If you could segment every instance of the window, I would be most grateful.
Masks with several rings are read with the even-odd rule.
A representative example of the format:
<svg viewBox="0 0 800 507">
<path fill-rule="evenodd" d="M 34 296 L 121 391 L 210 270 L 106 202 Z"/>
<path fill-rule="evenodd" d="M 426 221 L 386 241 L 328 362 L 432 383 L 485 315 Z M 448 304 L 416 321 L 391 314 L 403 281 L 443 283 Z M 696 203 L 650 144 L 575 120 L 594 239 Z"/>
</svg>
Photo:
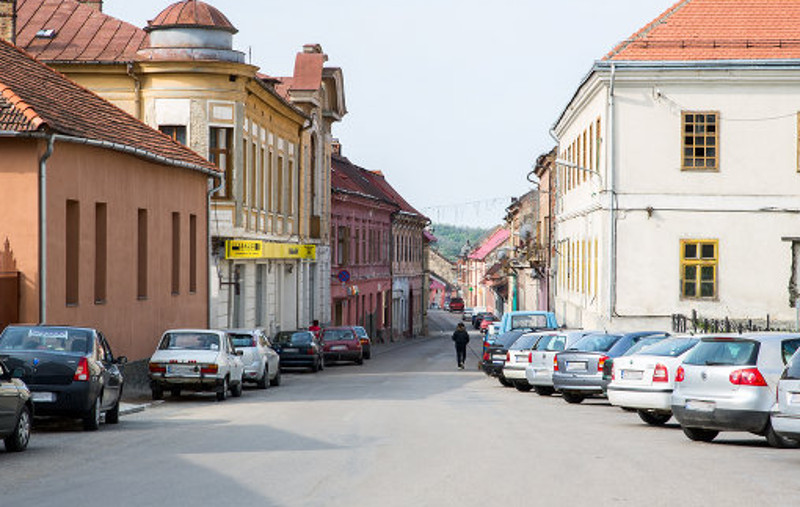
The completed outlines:
<svg viewBox="0 0 800 507">
<path fill-rule="evenodd" d="M 175 141 L 181 144 L 186 145 L 186 126 L 180 125 L 159 125 L 159 130 L 170 137 Z"/>
<path fill-rule="evenodd" d="M 682 170 L 718 170 L 718 113 L 712 112 L 684 112 L 682 116 L 683 120 L 683 147 Z"/>
<path fill-rule="evenodd" d="M 138 209 L 137 238 L 137 299 L 147 299 L 148 252 L 148 213 L 146 209 Z"/>
<path fill-rule="evenodd" d="M 258 148 L 254 139 L 250 146 L 251 150 L 250 165 L 250 176 L 248 179 L 250 183 L 250 196 L 249 201 L 251 208 L 257 208 L 259 203 L 258 184 L 258 180 L 257 176 L 258 170 Z"/>
<path fill-rule="evenodd" d="M 95 303 L 102 303 L 106 301 L 107 271 L 107 203 L 96 203 L 95 208 Z"/>
<path fill-rule="evenodd" d="M 344 266 L 348 264 L 349 250 L 349 232 L 347 227 L 340 226 L 338 227 L 337 246 L 337 262 L 339 266 Z"/>
<path fill-rule="evenodd" d="M 179 294 L 180 290 L 180 214 L 177 212 L 172 212 L 172 259 L 171 266 L 172 294 L 175 295 Z"/>
<path fill-rule="evenodd" d="M 718 242 L 714 240 L 681 240 L 681 294 L 683 298 L 693 298 L 712 299 L 717 297 Z"/>
<path fill-rule="evenodd" d="M 232 146 L 233 128 L 211 127 L 209 137 L 209 161 L 224 171 L 225 183 L 224 187 L 214 195 L 218 198 L 232 198 L 232 177 L 233 159 Z"/>
<path fill-rule="evenodd" d="M 277 169 L 276 167 L 277 175 L 277 196 L 276 211 L 281 214 L 285 213 L 284 212 L 285 195 L 284 180 L 284 160 L 282 156 L 278 156 Z"/>
<path fill-rule="evenodd" d="M 190 256 L 189 263 L 189 289 L 190 293 L 195 293 L 197 289 L 197 216 L 193 214 L 190 214 L 190 223 L 189 252 Z"/>
<path fill-rule="evenodd" d="M 75 200 L 66 200 L 66 257 L 65 261 L 66 293 L 66 305 L 71 306 L 78 305 L 79 299 L 79 264 L 80 256 L 79 252 L 80 238 L 80 215 L 79 202 Z"/>
</svg>

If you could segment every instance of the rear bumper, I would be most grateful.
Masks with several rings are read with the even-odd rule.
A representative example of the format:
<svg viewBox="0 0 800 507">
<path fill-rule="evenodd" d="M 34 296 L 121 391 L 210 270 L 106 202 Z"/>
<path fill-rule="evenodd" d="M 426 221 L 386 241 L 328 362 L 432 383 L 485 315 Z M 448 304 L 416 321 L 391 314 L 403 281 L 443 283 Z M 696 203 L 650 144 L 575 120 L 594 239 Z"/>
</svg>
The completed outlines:
<svg viewBox="0 0 800 507">
<path fill-rule="evenodd" d="M 312 367 L 317 360 L 317 355 L 288 355 L 280 354 L 280 368 L 303 367 Z"/>
<path fill-rule="evenodd" d="M 36 416 L 81 416 L 87 412 L 93 405 L 97 394 L 89 382 L 74 382 L 68 385 L 27 385 L 33 396 L 37 393 L 53 393 L 55 396 L 55 401 L 51 402 L 39 401 L 33 401 Z"/>
<path fill-rule="evenodd" d="M 666 412 L 671 411 L 672 392 L 671 388 L 658 389 L 623 387 L 616 387 L 610 384 L 607 388 L 607 394 L 609 402 L 613 405 L 628 408 L 657 410 Z"/>
<path fill-rule="evenodd" d="M 496 377 L 500 376 L 503 372 L 504 362 L 482 362 L 482 368 L 485 373 L 490 376 Z"/>
<path fill-rule="evenodd" d="M 799 441 L 800 441 L 800 416 L 777 413 L 773 413 L 771 416 L 771 424 L 775 432 L 784 437 Z"/>
<path fill-rule="evenodd" d="M 546 368 L 526 368 L 526 378 L 529 384 L 536 386 L 544 386 L 553 387 L 553 372 Z"/>
<path fill-rule="evenodd" d="M 703 412 L 692 410 L 687 410 L 684 405 L 672 405 L 672 412 L 682 426 L 709 429 L 723 431 L 745 431 L 758 434 L 763 434 L 770 419 L 770 413 L 762 411 L 744 410 L 716 409 L 710 412 Z"/>
<path fill-rule="evenodd" d="M 505 365 L 502 370 L 503 375 L 506 379 L 513 380 L 526 380 L 525 368 L 513 367 Z"/>
<path fill-rule="evenodd" d="M 554 372 L 552 378 L 554 388 L 559 391 L 574 392 L 578 392 L 586 394 L 603 394 L 606 384 L 600 373 L 592 376 L 578 376 L 571 374 L 562 374 L 558 372 Z"/>
<path fill-rule="evenodd" d="M 203 391 L 215 390 L 223 385 L 224 377 L 211 376 L 193 377 L 171 376 L 159 376 L 151 376 L 151 388 L 169 389 L 174 388 L 178 388 L 186 390 Z"/>
<path fill-rule="evenodd" d="M 324 357 L 326 361 L 356 361 L 363 357 L 362 351 L 341 351 L 329 352 L 324 352 Z"/>
</svg>

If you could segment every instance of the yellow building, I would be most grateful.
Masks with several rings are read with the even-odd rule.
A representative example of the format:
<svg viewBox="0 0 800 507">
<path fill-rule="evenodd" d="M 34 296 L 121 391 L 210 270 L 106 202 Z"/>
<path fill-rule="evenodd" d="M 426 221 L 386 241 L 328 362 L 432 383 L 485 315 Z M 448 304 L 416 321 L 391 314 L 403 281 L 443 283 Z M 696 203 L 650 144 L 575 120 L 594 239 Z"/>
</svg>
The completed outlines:
<svg viewBox="0 0 800 507">
<path fill-rule="evenodd" d="M 326 295 L 328 264 L 316 254 L 327 250 L 327 219 L 321 216 L 330 206 L 321 204 L 327 192 L 324 165 L 329 139 L 312 136 L 315 116 L 292 103 L 289 94 L 275 90 L 281 82 L 258 73 L 258 68 L 244 62 L 244 54 L 233 49 L 233 35 L 238 31 L 219 10 L 199 0 L 177 1 L 158 14 L 143 30 L 103 14 L 101 2 L 17 0 L 17 44 L 81 84 L 217 164 L 226 173 L 223 186 L 209 190 L 211 208 L 209 229 L 211 237 L 209 327 L 264 327 L 270 332 L 307 326 L 312 319 L 328 321 Z M 343 99 L 338 114 L 344 114 Z"/>
</svg>

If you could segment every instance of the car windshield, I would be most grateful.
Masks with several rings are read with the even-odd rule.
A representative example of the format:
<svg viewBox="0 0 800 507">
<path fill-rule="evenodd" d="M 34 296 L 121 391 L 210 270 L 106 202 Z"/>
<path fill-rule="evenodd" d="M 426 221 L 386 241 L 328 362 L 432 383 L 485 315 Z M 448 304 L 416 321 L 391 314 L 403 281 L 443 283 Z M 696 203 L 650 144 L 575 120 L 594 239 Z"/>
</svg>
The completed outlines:
<svg viewBox="0 0 800 507">
<path fill-rule="evenodd" d="M 545 315 L 515 315 L 510 317 L 510 329 L 532 328 L 531 329 L 547 327 L 547 319 Z"/>
<path fill-rule="evenodd" d="M 621 335 L 609 334 L 593 334 L 583 338 L 570 347 L 571 350 L 586 352 L 607 352 L 621 337 Z"/>
<path fill-rule="evenodd" d="M 541 337 L 541 335 L 533 334 L 526 334 L 521 336 L 518 340 L 513 343 L 509 350 L 524 350 L 531 349 Z"/>
<path fill-rule="evenodd" d="M 669 338 L 650 345 L 639 352 L 640 355 L 644 355 L 666 357 L 676 357 L 684 353 L 693 347 L 699 342 L 698 338 L 688 338 Z"/>
<path fill-rule="evenodd" d="M 308 332 L 298 332 L 284 331 L 276 334 L 276 335 L 273 341 L 275 344 L 286 345 L 290 344 L 293 345 L 310 345 L 312 342 L 312 334 Z"/>
<path fill-rule="evenodd" d="M 219 336 L 213 333 L 191 332 L 171 332 L 164 335 L 159 346 L 159 350 L 210 350 L 214 351 L 219 350 L 220 346 Z"/>
<path fill-rule="evenodd" d="M 539 341 L 536 345 L 535 350 L 542 351 L 562 351 L 565 349 L 567 337 L 563 335 L 545 335 Z"/>
<path fill-rule="evenodd" d="M 365 328 L 361 327 L 354 327 L 354 329 L 356 333 L 359 337 L 367 338 L 368 337 L 368 333 L 367 333 Z"/>
<path fill-rule="evenodd" d="M 517 341 L 517 339 L 526 332 L 523 330 L 517 330 L 502 334 L 495 340 L 494 345 L 499 345 L 505 348 L 507 348 Z"/>
<path fill-rule="evenodd" d="M 642 338 L 637 342 L 622 355 L 627 356 L 639 353 L 642 350 L 649 347 L 654 345 L 664 340 L 666 338 L 662 335 L 657 335 L 655 336 Z"/>
<path fill-rule="evenodd" d="M 692 365 L 721 366 L 741 366 L 745 365 L 752 366 L 756 365 L 760 344 L 755 341 L 739 339 L 704 339 L 697 345 L 684 361 L 684 363 Z"/>
<path fill-rule="evenodd" d="M 233 343 L 234 347 L 240 348 L 243 347 L 256 347 L 257 345 L 256 338 L 248 333 L 230 333 Z"/>
<path fill-rule="evenodd" d="M 0 336 L 0 351 L 47 351 L 70 354 L 84 355 L 89 352 L 92 342 L 92 334 L 89 330 L 60 327 L 26 327 L 8 326 Z"/>
<path fill-rule="evenodd" d="M 339 341 L 354 340 L 356 337 L 352 331 L 348 329 L 328 329 L 323 331 L 322 337 L 323 341 Z"/>
</svg>

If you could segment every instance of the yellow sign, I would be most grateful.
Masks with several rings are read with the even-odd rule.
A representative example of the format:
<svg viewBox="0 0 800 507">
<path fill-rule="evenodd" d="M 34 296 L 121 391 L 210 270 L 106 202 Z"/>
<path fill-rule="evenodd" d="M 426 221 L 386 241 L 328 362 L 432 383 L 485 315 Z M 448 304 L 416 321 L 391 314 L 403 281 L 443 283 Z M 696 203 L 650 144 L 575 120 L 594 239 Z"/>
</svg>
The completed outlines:
<svg viewBox="0 0 800 507">
<path fill-rule="evenodd" d="M 245 240 L 228 240 L 226 243 L 226 259 L 297 259 L 316 260 L 316 245 L 305 245 Z"/>
<path fill-rule="evenodd" d="M 226 259 L 255 259 L 263 257 L 263 241 L 243 240 L 228 240 L 226 243 Z"/>
</svg>

